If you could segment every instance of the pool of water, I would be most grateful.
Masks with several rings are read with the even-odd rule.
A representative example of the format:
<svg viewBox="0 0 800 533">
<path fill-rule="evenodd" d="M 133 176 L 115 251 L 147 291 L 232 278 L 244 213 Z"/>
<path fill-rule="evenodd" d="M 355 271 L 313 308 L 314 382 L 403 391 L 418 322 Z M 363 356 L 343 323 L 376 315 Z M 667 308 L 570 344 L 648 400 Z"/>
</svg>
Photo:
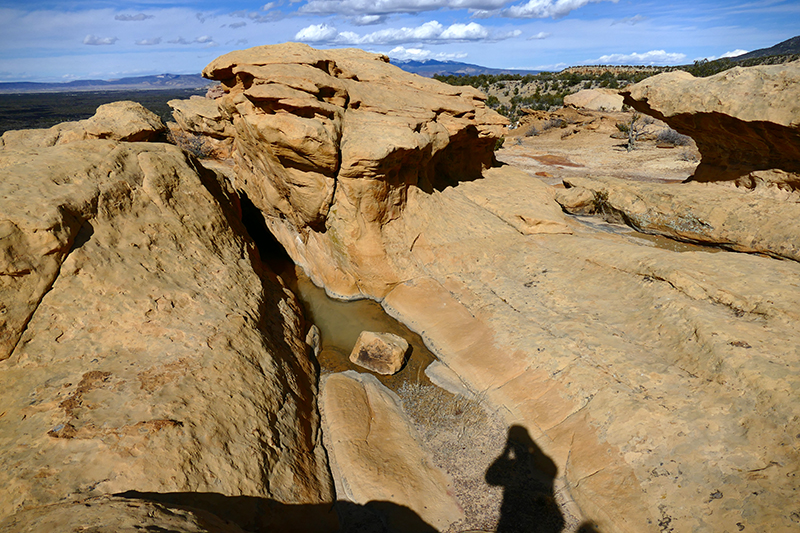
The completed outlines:
<svg viewBox="0 0 800 533">
<path fill-rule="evenodd" d="M 387 332 L 398 335 L 406 340 L 410 346 L 410 351 L 406 365 L 397 374 L 390 376 L 375 374 L 382 383 L 396 392 L 406 381 L 431 384 L 423 370 L 436 358 L 426 347 L 421 338 L 401 323 L 386 314 L 380 304 L 371 300 L 341 301 L 328 297 L 324 290 L 314 285 L 299 266 L 282 271 L 281 276 L 285 279 L 302 303 L 307 319 L 318 326 L 321 334 L 322 348 L 318 359 L 323 374 L 348 370 L 355 370 L 362 373 L 370 371 L 351 362 L 349 356 L 361 331 Z"/>
</svg>

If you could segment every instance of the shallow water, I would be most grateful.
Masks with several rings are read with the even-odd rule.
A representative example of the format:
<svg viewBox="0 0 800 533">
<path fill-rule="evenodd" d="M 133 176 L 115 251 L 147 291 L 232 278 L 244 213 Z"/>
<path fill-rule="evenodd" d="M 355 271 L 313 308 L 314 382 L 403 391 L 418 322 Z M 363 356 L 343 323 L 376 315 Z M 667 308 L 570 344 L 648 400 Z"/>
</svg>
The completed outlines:
<svg viewBox="0 0 800 533">
<path fill-rule="evenodd" d="M 322 373 L 340 372 L 347 370 L 355 370 L 362 373 L 370 371 L 350 362 L 349 356 L 361 331 L 387 332 L 398 335 L 406 340 L 410 346 L 410 352 L 406 365 L 395 376 L 384 376 L 375 374 L 382 383 L 391 389 L 396 391 L 407 381 L 430 384 L 423 370 L 436 358 L 425 346 L 421 338 L 402 324 L 385 313 L 380 304 L 371 300 L 341 301 L 328 297 L 323 289 L 315 286 L 301 268 L 295 267 L 294 272 L 283 272 L 282 276 L 289 284 L 302 303 L 307 319 L 319 328 L 322 340 L 322 349 L 318 358 Z"/>
</svg>

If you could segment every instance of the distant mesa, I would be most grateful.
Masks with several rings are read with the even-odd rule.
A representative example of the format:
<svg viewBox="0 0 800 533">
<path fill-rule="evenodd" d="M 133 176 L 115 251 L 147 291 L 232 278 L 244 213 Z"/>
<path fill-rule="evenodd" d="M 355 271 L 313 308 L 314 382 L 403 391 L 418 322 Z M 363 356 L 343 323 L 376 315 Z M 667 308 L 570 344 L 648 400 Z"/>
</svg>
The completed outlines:
<svg viewBox="0 0 800 533">
<path fill-rule="evenodd" d="M 6 82 L 0 83 L 0 94 L 93 91 L 153 90 L 174 89 L 190 89 L 206 87 L 210 82 L 198 74 L 160 74 L 148 76 L 129 77 L 107 80 L 76 80 L 68 82 L 52 83 L 28 82 Z"/>
</svg>

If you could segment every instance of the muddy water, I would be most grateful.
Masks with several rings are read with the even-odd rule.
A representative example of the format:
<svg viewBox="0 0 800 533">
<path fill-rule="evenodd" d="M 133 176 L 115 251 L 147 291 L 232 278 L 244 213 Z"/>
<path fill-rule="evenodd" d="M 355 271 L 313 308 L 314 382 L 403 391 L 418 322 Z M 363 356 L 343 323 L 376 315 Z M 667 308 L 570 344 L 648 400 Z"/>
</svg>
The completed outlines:
<svg viewBox="0 0 800 533">
<path fill-rule="evenodd" d="M 315 286 L 299 267 L 295 267 L 290 284 L 302 303 L 307 319 L 320 329 L 322 341 L 322 349 L 318 358 L 322 373 L 338 372 L 352 369 L 362 373 L 369 371 L 350 362 L 349 356 L 361 331 L 387 332 L 396 334 L 405 339 L 410 345 L 410 353 L 406 364 L 401 371 L 393 376 L 384 376 L 375 374 L 382 383 L 396 392 L 406 381 L 431 384 L 423 371 L 436 357 L 426 348 L 421 338 L 402 324 L 386 314 L 379 303 L 370 300 L 340 301 L 328 297 L 323 290 Z M 287 273 L 282 273 L 282 277 L 287 278 Z"/>
</svg>

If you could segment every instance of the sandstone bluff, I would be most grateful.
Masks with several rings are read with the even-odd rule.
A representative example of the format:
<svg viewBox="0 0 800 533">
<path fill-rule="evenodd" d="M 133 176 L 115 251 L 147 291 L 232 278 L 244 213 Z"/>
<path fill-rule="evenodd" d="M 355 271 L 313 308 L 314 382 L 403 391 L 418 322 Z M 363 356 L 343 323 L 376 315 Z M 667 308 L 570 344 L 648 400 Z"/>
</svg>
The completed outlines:
<svg viewBox="0 0 800 533">
<path fill-rule="evenodd" d="M 453 380 L 498 412 L 513 435 L 541 455 L 539 473 L 567 515 L 578 517 L 600 531 L 795 531 L 800 525 L 797 491 L 800 484 L 800 276 L 796 178 L 799 63 L 739 70 L 703 80 L 663 74 L 624 90 L 627 102 L 695 137 L 703 159 L 691 182 L 622 179 L 618 176 L 566 176 L 561 189 L 518 167 L 497 164 L 493 148 L 507 126 L 475 89 L 449 86 L 403 72 L 380 56 L 356 50 L 316 50 L 294 43 L 233 52 L 213 61 L 203 73 L 224 86 L 221 97 L 172 102 L 176 121 L 169 129 L 196 140 L 212 158 L 202 160 L 159 140 L 167 129 L 154 115 L 128 102 L 103 106 L 92 119 L 45 130 L 6 132 L 0 151 L 0 395 L 1 532 L 51 531 L 54 525 L 103 531 L 335 531 L 368 520 L 375 531 L 447 531 L 462 521 L 464 504 L 454 497 L 447 473 L 431 464 L 398 399 L 371 376 L 343 372 L 321 377 L 315 358 L 320 340 L 285 281 L 267 268 L 243 221 L 243 205 L 252 204 L 277 241 L 320 287 L 342 299 L 370 297 L 422 336 Z M 607 227 L 601 218 L 653 234 L 716 247 L 672 251 Z M 600 110 L 559 140 L 566 146 L 604 124 Z M 716 95 L 713 107 L 685 95 Z M 561 171 L 574 173 L 591 165 L 589 158 Z"/>
</svg>

